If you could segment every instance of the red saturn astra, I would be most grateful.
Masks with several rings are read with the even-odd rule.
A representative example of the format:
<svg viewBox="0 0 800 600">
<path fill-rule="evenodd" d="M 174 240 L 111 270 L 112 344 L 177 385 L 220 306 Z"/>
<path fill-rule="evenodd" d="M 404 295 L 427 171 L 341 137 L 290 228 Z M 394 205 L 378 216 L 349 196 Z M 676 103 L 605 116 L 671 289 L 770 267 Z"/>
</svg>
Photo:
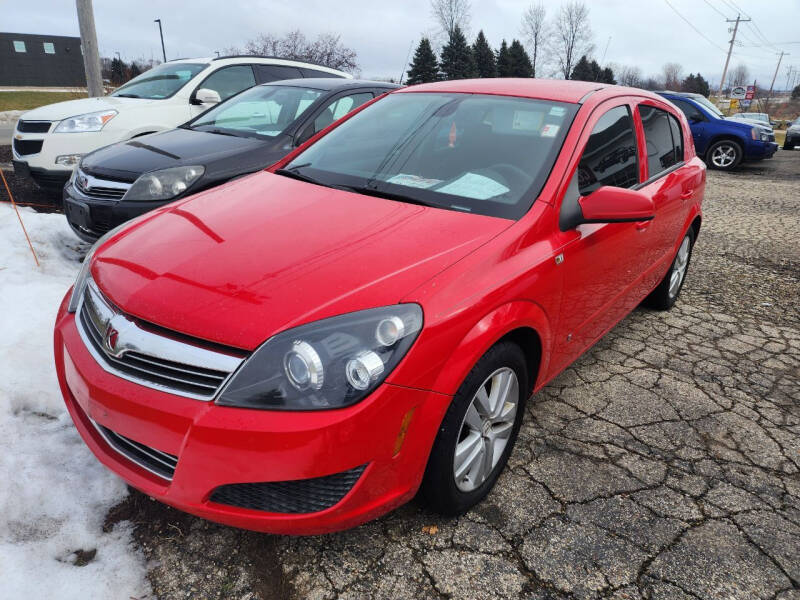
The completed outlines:
<svg viewBox="0 0 800 600">
<path fill-rule="evenodd" d="M 445 514 L 461 514 L 490 493 L 511 452 L 530 396 L 565 368 L 641 302 L 662 310 L 672 307 L 681 289 L 700 224 L 705 172 L 684 116 L 669 101 L 642 90 L 583 82 L 488 79 L 423 84 L 387 94 L 340 120 L 268 170 L 189 197 L 136 219 L 97 242 L 58 313 L 54 343 L 61 391 L 78 431 L 99 460 L 134 487 L 167 504 L 214 521 L 265 532 L 309 535 L 352 527 L 401 505 L 421 490 L 431 507 Z"/>
</svg>

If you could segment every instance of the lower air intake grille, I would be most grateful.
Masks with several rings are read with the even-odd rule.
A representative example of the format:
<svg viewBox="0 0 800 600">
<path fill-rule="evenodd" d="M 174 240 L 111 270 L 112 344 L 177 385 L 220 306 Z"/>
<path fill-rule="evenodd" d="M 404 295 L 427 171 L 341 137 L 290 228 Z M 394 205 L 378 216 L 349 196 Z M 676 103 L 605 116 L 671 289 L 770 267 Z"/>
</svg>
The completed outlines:
<svg viewBox="0 0 800 600">
<path fill-rule="evenodd" d="M 215 489 L 210 498 L 212 502 L 256 510 L 279 513 L 311 513 L 324 510 L 337 504 L 353 487 L 365 469 L 366 464 L 347 471 L 319 478 L 290 481 L 259 483 L 227 484 Z"/>
<path fill-rule="evenodd" d="M 95 422 L 94 424 L 98 431 L 109 445 L 115 450 L 136 464 L 166 480 L 172 479 L 178 461 L 178 457 L 152 448 L 121 435 Z"/>
<path fill-rule="evenodd" d="M 41 151 L 43 144 L 43 140 L 23 140 L 13 139 L 13 148 L 18 155 L 26 155 L 38 153 Z"/>
</svg>

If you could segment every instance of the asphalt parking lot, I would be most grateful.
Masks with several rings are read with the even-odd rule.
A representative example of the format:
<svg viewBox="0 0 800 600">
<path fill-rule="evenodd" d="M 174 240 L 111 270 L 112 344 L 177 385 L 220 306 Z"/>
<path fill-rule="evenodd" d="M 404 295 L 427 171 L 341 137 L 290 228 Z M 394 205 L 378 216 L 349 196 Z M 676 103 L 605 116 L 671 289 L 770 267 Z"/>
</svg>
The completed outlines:
<svg viewBox="0 0 800 600">
<path fill-rule="evenodd" d="M 749 599 L 753 598 L 800 599 L 800 242 L 800 151 L 779 151 L 775 158 L 729 174 L 709 172 L 702 227 L 681 299 L 668 314 L 638 309 L 532 401 L 509 467 L 488 499 L 461 519 L 445 519 L 415 501 L 379 520 L 340 534 L 306 538 L 268 536 L 215 525 L 163 506 L 135 491 L 106 517 L 107 527 L 125 519 L 135 523 L 135 539 L 148 561 L 153 592 L 160 598 L 484 598 Z M 25 203 L 27 192 L 20 191 L 17 200 Z"/>
</svg>

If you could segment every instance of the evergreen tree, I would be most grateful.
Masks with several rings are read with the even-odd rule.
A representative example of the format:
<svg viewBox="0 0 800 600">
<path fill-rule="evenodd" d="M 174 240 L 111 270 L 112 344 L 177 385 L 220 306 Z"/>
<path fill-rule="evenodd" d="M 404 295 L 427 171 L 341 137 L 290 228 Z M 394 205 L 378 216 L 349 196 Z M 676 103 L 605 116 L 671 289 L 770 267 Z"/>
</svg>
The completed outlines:
<svg viewBox="0 0 800 600">
<path fill-rule="evenodd" d="M 438 61 L 432 49 L 430 42 L 427 38 L 423 38 L 420 42 L 415 52 L 411 67 L 408 71 L 407 84 L 411 85 L 436 81 L 440 78 Z"/>
<path fill-rule="evenodd" d="M 463 33 L 458 25 L 456 25 L 450 35 L 447 45 L 442 49 L 440 61 L 440 67 L 445 79 L 449 80 L 469 78 L 475 76 L 475 65 L 472 52 Z"/>
<path fill-rule="evenodd" d="M 615 85 L 617 82 L 614 77 L 613 69 L 606 67 L 601 72 L 599 80 L 600 82 Z"/>
<path fill-rule="evenodd" d="M 520 42 L 521 41 L 514 39 L 508 51 L 511 58 L 512 65 L 512 77 L 533 77 L 533 68 L 529 56 Z"/>
<path fill-rule="evenodd" d="M 484 78 L 490 78 L 497 77 L 497 68 L 495 55 L 487 41 L 482 30 L 478 34 L 477 38 L 472 48 L 473 55 L 475 63 L 477 77 Z"/>
<path fill-rule="evenodd" d="M 501 46 L 497 54 L 497 71 L 498 77 L 513 77 L 513 67 L 514 67 L 512 59 L 510 55 L 508 46 L 505 40 L 502 40 Z"/>
<path fill-rule="evenodd" d="M 710 93 L 710 87 L 707 81 L 699 74 L 695 75 L 691 72 L 683 81 L 681 85 L 681 90 L 685 92 L 697 93 L 707 97 Z"/>
<path fill-rule="evenodd" d="M 594 81 L 596 76 L 591 64 L 586 55 L 583 55 L 575 65 L 570 75 L 570 79 L 584 81 Z"/>
<path fill-rule="evenodd" d="M 799 84 L 792 90 L 791 97 L 793 100 L 798 99 L 800 99 L 800 84 Z"/>
<path fill-rule="evenodd" d="M 135 61 L 131 63 L 129 70 L 129 77 L 132 79 L 142 73 L 141 69 Z"/>
<path fill-rule="evenodd" d="M 125 64 L 122 60 L 118 58 L 113 58 L 111 64 L 111 77 L 110 77 L 112 84 L 117 85 L 121 85 L 126 80 L 125 75 L 126 67 L 125 69 Z"/>
</svg>

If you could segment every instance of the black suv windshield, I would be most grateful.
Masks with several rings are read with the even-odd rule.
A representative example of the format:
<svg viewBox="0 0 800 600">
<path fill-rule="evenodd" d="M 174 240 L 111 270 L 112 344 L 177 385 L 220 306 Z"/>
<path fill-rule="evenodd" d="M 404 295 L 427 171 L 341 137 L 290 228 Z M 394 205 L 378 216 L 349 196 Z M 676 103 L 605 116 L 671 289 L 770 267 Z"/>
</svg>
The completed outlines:
<svg viewBox="0 0 800 600">
<path fill-rule="evenodd" d="M 199 131 L 218 131 L 242 136 L 270 138 L 279 135 L 313 104 L 323 93 L 319 90 L 301 87 L 269 85 L 252 88 L 209 110 L 188 126 Z"/>
<path fill-rule="evenodd" d="M 326 185 L 413 203 L 506 218 L 518 219 L 527 212 L 547 179 L 578 106 L 559 102 L 478 94 L 446 94 L 409 92 L 392 94 L 357 114 L 299 155 L 281 173 Z"/>
<path fill-rule="evenodd" d="M 208 65 L 203 63 L 164 63 L 143 73 L 114 91 L 111 96 L 140 98 L 147 99 L 161 99 L 170 97 Z"/>
</svg>

